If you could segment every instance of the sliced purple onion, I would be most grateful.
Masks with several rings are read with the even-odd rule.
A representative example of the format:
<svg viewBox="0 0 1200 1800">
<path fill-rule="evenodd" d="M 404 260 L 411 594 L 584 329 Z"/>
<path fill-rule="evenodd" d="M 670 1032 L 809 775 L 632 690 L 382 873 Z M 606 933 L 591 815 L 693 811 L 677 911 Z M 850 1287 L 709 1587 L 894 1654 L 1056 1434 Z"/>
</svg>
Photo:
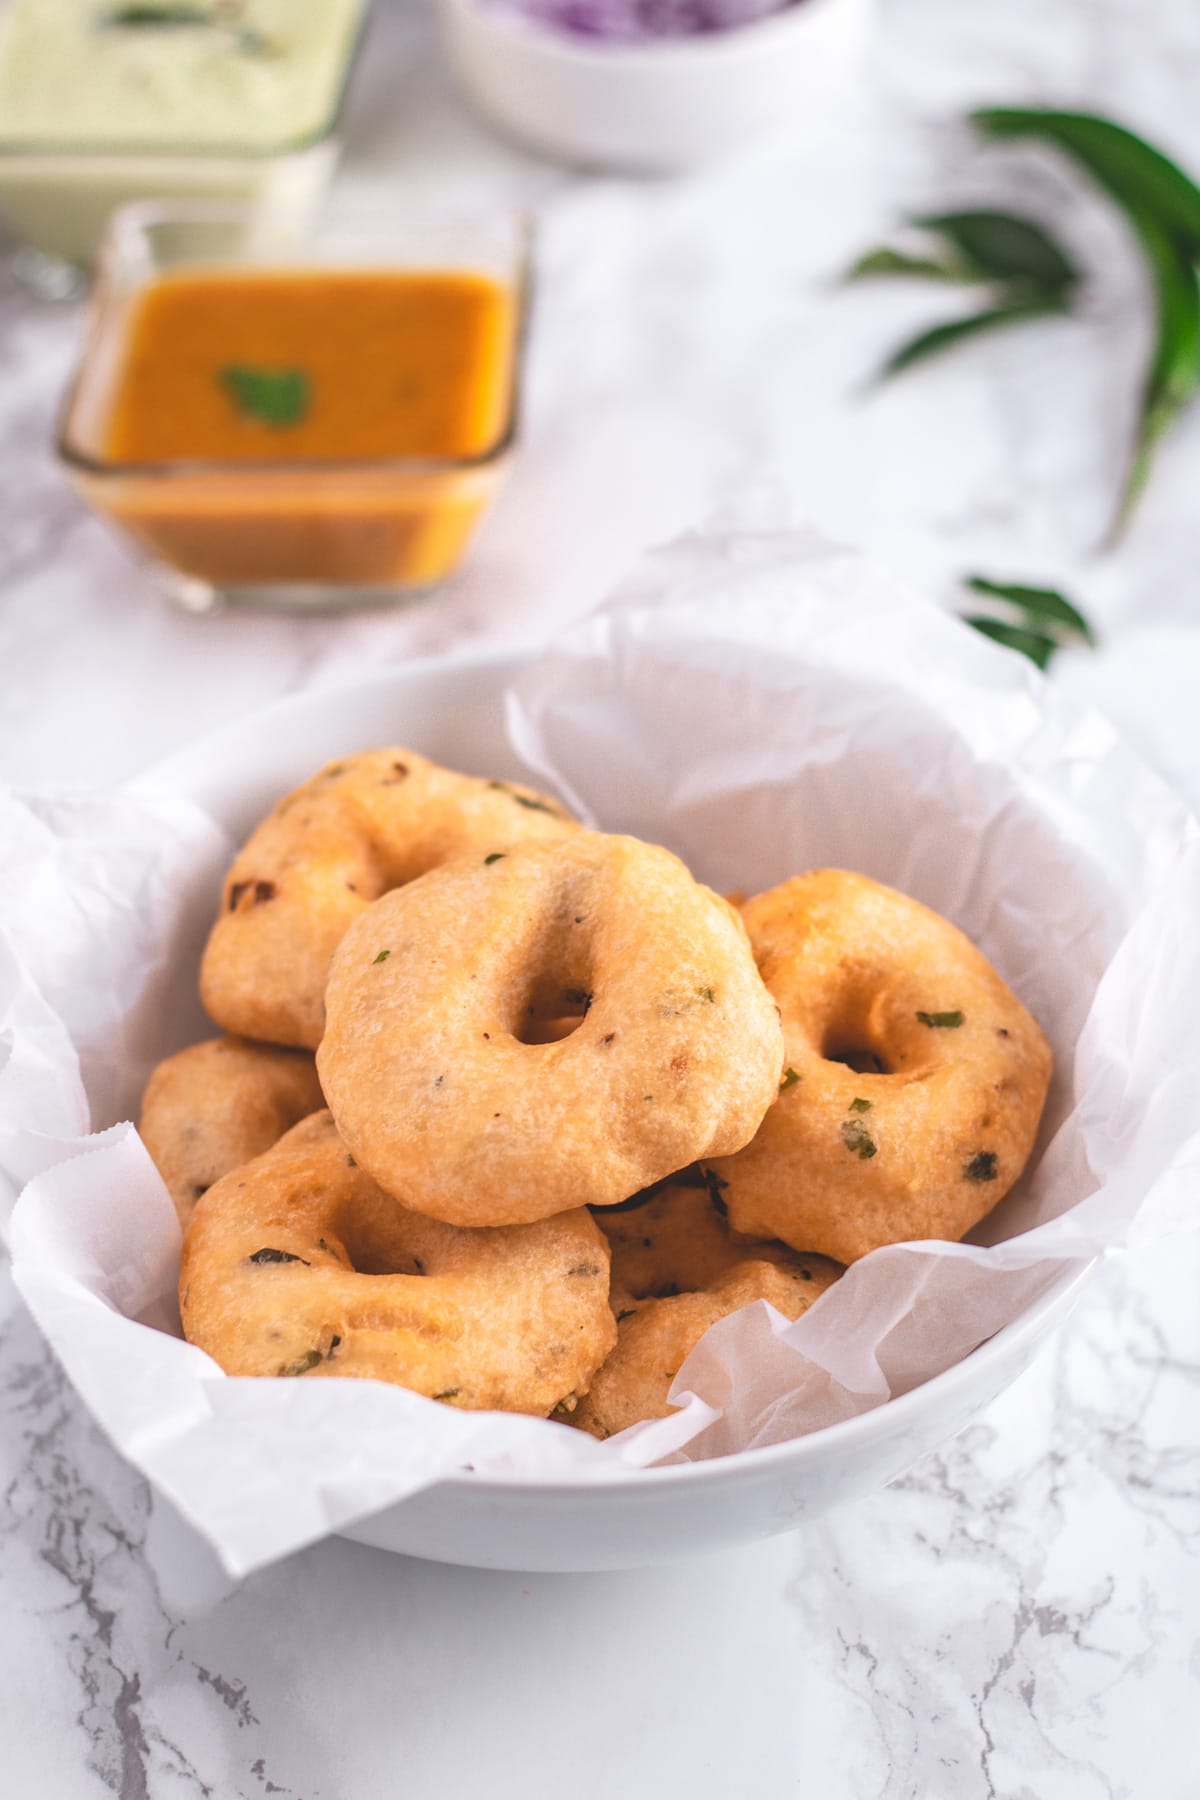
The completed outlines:
<svg viewBox="0 0 1200 1800">
<path fill-rule="evenodd" d="M 802 4 L 804 0 L 489 0 L 493 3 L 543 26 L 577 38 L 608 42 L 646 42 L 667 38 L 681 38 L 733 30 Z"/>
</svg>

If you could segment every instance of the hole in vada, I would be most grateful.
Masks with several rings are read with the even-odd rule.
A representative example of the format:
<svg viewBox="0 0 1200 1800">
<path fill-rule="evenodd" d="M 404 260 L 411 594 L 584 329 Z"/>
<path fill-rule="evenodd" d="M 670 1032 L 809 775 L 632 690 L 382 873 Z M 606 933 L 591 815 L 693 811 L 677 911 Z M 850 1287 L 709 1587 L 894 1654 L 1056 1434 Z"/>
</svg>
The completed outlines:
<svg viewBox="0 0 1200 1800">
<path fill-rule="evenodd" d="M 864 1045 L 847 1043 L 835 1038 L 822 1047 L 822 1056 L 827 1061 L 839 1063 L 860 1074 L 889 1074 L 894 1072 L 887 1060 L 875 1050 Z"/>
<path fill-rule="evenodd" d="M 577 1029 L 589 1012 L 593 1001 L 592 985 L 588 976 L 571 973 L 564 977 L 554 972 L 535 978 L 525 995 L 513 1033 L 518 1042 L 529 1045 L 545 1045 L 563 1041 Z"/>
<path fill-rule="evenodd" d="M 424 1275 L 426 1271 L 422 1258 L 414 1253 L 406 1242 L 403 1227 L 372 1209 L 361 1213 L 352 1210 L 338 1221 L 341 1246 L 353 1272 L 362 1275 Z"/>
<path fill-rule="evenodd" d="M 574 1032 L 582 1021 L 584 1014 L 580 1012 L 573 1014 L 564 1013 L 550 1018 L 528 1018 L 515 1034 L 519 1042 L 529 1045 L 545 1045 L 563 1041 Z"/>
</svg>

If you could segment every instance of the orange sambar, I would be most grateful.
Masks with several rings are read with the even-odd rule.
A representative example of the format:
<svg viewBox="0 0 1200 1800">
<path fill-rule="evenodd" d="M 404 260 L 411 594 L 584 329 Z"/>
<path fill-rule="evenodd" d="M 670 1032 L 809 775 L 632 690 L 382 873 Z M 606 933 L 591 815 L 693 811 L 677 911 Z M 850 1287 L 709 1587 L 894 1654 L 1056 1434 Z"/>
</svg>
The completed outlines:
<svg viewBox="0 0 1200 1800">
<path fill-rule="evenodd" d="M 152 561 L 211 591 L 323 595 L 344 590 L 420 590 L 442 582 L 456 565 L 497 486 L 512 434 L 522 306 L 521 290 L 462 270 L 318 269 L 197 269 L 169 273 L 140 288 L 111 313 L 83 376 L 65 438 L 68 462 L 81 494 L 135 540 Z"/>
<path fill-rule="evenodd" d="M 114 463 L 156 463 L 179 460 L 315 461 L 475 458 L 492 447 L 503 432 L 510 405 L 514 331 L 512 292 L 486 277 L 466 271 L 325 270 L 291 271 L 198 270 L 169 274 L 140 291 L 129 309 L 104 453 Z"/>
</svg>

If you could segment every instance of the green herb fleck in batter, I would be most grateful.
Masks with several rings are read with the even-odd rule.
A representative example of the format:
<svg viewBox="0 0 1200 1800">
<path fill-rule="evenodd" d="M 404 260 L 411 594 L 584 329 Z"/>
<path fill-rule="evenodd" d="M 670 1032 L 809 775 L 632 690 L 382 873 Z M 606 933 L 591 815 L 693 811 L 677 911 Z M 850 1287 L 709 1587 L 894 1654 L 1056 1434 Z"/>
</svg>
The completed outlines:
<svg viewBox="0 0 1200 1800">
<path fill-rule="evenodd" d="M 859 1118 L 852 1118 L 844 1121 L 841 1128 L 842 1139 L 847 1149 L 862 1160 L 873 1158 L 877 1153 L 877 1145 Z"/>
</svg>

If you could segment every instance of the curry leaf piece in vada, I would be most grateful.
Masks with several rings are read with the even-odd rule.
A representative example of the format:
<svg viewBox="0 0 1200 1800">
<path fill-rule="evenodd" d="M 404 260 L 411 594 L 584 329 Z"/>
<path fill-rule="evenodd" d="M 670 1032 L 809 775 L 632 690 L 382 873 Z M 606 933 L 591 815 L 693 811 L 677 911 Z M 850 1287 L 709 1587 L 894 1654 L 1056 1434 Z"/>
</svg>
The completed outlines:
<svg viewBox="0 0 1200 1800">
<path fill-rule="evenodd" d="M 763 979 L 780 1008 L 785 1036 L 785 1068 L 777 1098 L 748 1148 L 705 1165 L 736 1230 L 770 1237 L 850 1263 L 881 1245 L 915 1239 L 959 1239 L 1003 1197 L 1022 1173 L 1034 1144 L 1052 1070 L 1052 1052 L 1039 1026 L 978 949 L 953 925 L 918 902 L 857 873 L 825 870 L 804 874 L 750 900 L 742 909 Z"/>
<path fill-rule="evenodd" d="M 185 1334 L 232 1375 L 303 1378 L 346 1375 L 392 1382 L 455 1406 L 545 1415 L 569 1413 L 614 1342 L 617 1330 L 608 1303 L 608 1243 L 585 1209 L 576 1209 L 529 1225 L 469 1232 L 410 1211 L 380 1190 L 350 1154 L 326 1111 L 304 1120 L 266 1153 L 218 1182 L 197 1205 L 184 1245 L 179 1292 Z"/>
<path fill-rule="evenodd" d="M 278 804 L 240 850 L 223 884 L 219 915 L 208 940 L 201 969 L 201 996 L 209 1015 L 228 1031 L 276 1043 L 316 1048 L 323 1029 L 323 996 L 330 958 L 346 928 L 380 895 L 464 854 L 495 855 L 523 839 L 555 837 L 578 827 L 555 801 L 518 784 L 451 772 L 404 748 L 354 754 L 330 765 Z"/>
<path fill-rule="evenodd" d="M 777 1011 L 759 977 L 740 917 L 668 851 L 632 838 L 579 831 L 548 843 L 515 845 L 502 859 L 462 858 L 382 898 L 350 929 L 335 955 L 326 997 L 328 1022 L 317 1060 L 328 1102 L 352 1153 L 383 1187 L 417 1210 L 459 1225 L 511 1224 L 548 1216 L 569 1205 L 613 1205 L 698 1158 L 726 1154 L 748 1142 L 779 1087 L 783 1041 Z M 534 1023 L 555 1018 L 566 1005 L 578 1019 L 570 1035 L 546 1043 Z"/>
</svg>

